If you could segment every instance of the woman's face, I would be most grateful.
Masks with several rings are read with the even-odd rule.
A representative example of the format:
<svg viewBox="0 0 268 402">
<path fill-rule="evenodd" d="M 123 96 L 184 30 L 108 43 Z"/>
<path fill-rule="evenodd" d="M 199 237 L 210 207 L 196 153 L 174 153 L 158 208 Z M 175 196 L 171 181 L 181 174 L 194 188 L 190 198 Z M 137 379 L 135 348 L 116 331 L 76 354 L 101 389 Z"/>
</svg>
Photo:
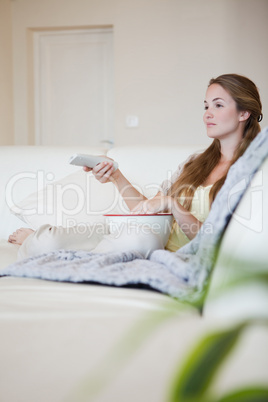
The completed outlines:
<svg viewBox="0 0 268 402">
<path fill-rule="evenodd" d="M 213 84 L 208 87 L 206 94 L 206 98 L 204 102 L 205 108 L 203 119 L 207 129 L 207 135 L 211 138 L 216 138 L 220 140 L 235 135 L 242 139 L 243 133 L 243 121 L 245 121 L 245 112 L 238 111 L 234 100 L 228 92 L 223 87 L 218 84 Z"/>
</svg>

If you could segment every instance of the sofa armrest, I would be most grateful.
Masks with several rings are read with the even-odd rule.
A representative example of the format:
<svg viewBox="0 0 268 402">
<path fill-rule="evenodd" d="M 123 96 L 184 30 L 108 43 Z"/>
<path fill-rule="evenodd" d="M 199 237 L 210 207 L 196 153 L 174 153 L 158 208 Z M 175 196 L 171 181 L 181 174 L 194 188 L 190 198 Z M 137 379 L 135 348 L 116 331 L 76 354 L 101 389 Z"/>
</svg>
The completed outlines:
<svg viewBox="0 0 268 402">
<path fill-rule="evenodd" d="M 204 310 L 204 314 L 208 316 L 230 316 L 243 318 L 268 316 L 268 298 L 267 285 L 261 280 L 262 276 L 267 275 L 268 267 L 268 211 L 266 206 L 268 203 L 268 160 L 266 160 L 253 179 L 251 183 L 234 214 L 227 228 L 222 241 L 213 274 Z"/>
</svg>

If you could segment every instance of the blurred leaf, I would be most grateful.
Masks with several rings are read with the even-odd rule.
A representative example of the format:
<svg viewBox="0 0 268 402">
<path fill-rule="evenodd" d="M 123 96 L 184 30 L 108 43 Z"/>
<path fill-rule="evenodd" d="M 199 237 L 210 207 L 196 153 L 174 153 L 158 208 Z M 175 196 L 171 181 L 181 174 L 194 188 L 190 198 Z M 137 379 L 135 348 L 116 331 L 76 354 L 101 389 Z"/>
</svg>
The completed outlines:
<svg viewBox="0 0 268 402">
<path fill-rule="evenodd" d="M 204 338 L 191 353 L 184 364 L 179 370 L 175 376 L 175 379 L 169 400 L 171 402 L 180 402 L 201 401 L 223 361 L 236 343 L 242 331 L 247 324 L 246 323 L 237 326 L 234 328 L 209 335 Z"/>
<path fill-rule="evenodd" d="M 216 291 L 215 291 L 213 296 L 217 298 L 217 296 L 221 296 L 223 294 L 227 291 L 234 288 L 237 289 L 240 287 L 248 284 L 259 283 L 264 286 L 268 286 L 268 272 L 261 272 L 263 271 L 252 273 L 246 273 L 239 275 L 239 270 L 238 273 L 236 271 L 236 277 L 229 279 L 228 283 L 226 283 L 220 287 L 217 287 Z"/>
<path fill-rule="evenodd" d="M 229 267 L 228 268 L 230 275 L 227 282 L 221 283 L 221 285 L 214 285 L 214 292 L 213 296 L 216 298 L 230 289 L 235 288 L 249 284 L 256 283 L 266 286 L 268 285 L 268 279 L 267 262 L 262 262 L 242 261 L 232 256 L 231 257 L 227 254 L 221 256 L 220 264 L 223 266 Z M 230 262 L 230 257 L 231 259 L 231 265 Z M 213 280 L 213 278 L 210 279 Z"/>
<path fill-rule="evenodd" d="M 225 396 L 217 400 L 216 402 L 267 402 L 268 400 L 268 388 L 254 387 L 250 388 L 236 391 Z"/>
</svg>

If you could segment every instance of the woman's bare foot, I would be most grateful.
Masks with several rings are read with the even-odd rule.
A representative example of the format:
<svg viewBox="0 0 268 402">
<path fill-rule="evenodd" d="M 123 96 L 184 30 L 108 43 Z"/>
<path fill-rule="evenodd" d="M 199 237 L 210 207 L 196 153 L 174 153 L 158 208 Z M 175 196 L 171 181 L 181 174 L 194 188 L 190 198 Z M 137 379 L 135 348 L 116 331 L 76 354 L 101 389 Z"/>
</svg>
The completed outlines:
<svg viewBox="0 0 268 402">
<path fill-rule="evenodd" d="M 34 232 L 32 229 L 26 228 L 21 228 L 17 230 L 13 234 L 9 236 L 8 241 L 9 242 L 13 244 L 16 244 L 21 245 L 25 240 L 28 236 Z"/>
</svg>

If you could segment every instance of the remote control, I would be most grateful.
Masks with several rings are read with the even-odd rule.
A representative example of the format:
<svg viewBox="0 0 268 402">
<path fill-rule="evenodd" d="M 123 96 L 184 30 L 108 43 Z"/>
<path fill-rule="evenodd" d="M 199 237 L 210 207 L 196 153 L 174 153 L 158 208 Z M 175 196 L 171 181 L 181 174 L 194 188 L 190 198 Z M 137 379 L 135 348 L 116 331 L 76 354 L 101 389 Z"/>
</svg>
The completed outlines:
<svg viewBox="0 0 268 402">
<path fill-rule="evenodd" d="M 118 163 L 106 157 L 96 155 L 76 154 L 75 154 L 70 157 L 69 162 L 70 164 L 78 166 L 86 166 L 90 168 L 93 168 L 98 164 L 105 161 L 109 162 L 113 162 L 114 172 L 118 167 Z"/>
</svg>

